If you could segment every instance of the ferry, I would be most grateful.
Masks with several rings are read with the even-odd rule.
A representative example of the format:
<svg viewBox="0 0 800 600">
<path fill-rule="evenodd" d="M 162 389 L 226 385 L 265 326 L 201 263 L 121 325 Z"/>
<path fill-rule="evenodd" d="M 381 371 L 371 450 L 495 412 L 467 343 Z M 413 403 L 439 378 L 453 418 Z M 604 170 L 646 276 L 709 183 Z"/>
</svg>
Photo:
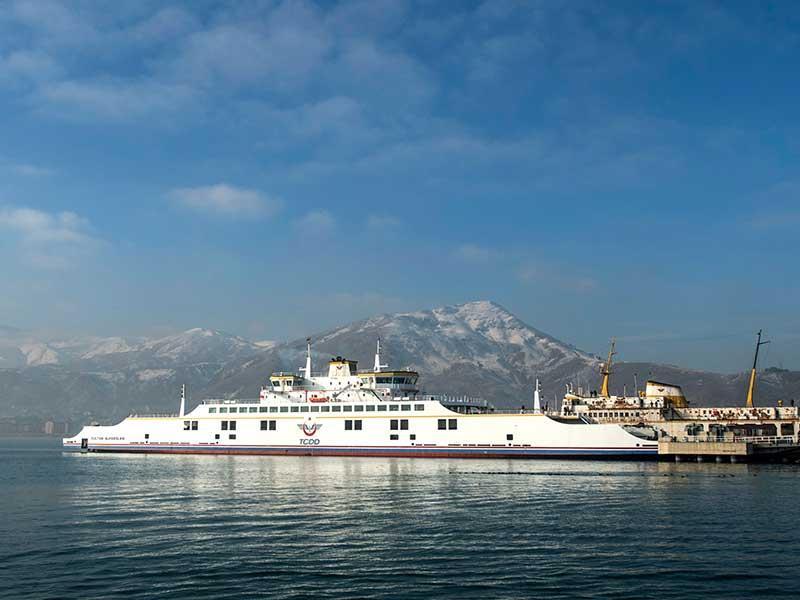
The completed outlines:
<svg viewBox="0 0 800 600">
<path fill-rule="evenodd" d="M 357 362 L 337 356 L 329 361 L 327 373 L 313 375 L 311 344 L 308 340 L 305 366 L 296 373 L 273 373 L 257 399 L 207 399 L 187 413 L 184 387 L 177 415 L 131 415 L 115 425 L 85 425 L 77 435 L 62 440 L 65 451 L 100 452 L 409 457 L 432 458 L 541 458 L 656 459 L 659 444 L 617 424 L 604 424 L 542 412 L 537 381 L 532 408 L 514 411 L 497 410 L 490 403 L 467 398 L 430 395 L 418 390 L 419 372 L 406 369 L 390 369 L 382 363 L 379 340 L 372 370 L 358 371 Z"/>
</svg>

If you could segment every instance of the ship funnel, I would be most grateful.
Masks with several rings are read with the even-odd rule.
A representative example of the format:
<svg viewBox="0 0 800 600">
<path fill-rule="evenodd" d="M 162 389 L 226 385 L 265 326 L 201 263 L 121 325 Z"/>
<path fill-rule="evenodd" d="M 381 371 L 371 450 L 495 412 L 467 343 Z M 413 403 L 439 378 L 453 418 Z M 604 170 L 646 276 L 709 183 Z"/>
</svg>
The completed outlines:
<svg viewBox="0 0 800 600">
<path fill-rule="evenodd" d="M 540 384 L 537 376 L 535 383 L 534 400 L 534 413 L 539 414 L 541 413 L 540 392 Z"/>
<path fill-rule="evenodd" d="M 186 389 L 186 385 L 182 383 L 181 390 L 181 398 L 179 412 L 179 416 L 182 417 L 185 415 L 185 411 Z"/>
</svg>

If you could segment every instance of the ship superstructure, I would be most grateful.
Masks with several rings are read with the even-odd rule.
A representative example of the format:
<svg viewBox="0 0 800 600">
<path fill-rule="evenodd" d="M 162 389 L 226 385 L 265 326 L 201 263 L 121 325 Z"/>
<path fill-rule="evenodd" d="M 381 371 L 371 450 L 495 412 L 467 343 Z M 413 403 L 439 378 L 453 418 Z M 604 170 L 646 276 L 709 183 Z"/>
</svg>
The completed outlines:
<svg viewBox="0 0 800 600">
<path fill-rule="evenodd" d="M 230 453 L 284 455 L 339 455 L 420 457 L 517 458 L 558 457 L 613 458 L 656 457 L 658 444 L 625 430 L 620 425 L 592 423 L 542 413 L 538 406 L 531 411 L 500 411 L 483 400 L 425 394 L 418 387 L 419 373 L 406 369 L 391 369 L 382 363 L 379 341 L 372 370 L 358 371 L 356 361 L 337 356 L 328 362 L 326 374 L 313 375 L 311 345 L 308 341 L 305 366 L 296 373 L 273 373 L 257 400 L 213 399 L 203 401 L 187 414 L 183 398 L 178 415 L 132 415 L 115 425 L 90 425 L 62 443 L 66 449 L 97 452 Z"/>
</svg>

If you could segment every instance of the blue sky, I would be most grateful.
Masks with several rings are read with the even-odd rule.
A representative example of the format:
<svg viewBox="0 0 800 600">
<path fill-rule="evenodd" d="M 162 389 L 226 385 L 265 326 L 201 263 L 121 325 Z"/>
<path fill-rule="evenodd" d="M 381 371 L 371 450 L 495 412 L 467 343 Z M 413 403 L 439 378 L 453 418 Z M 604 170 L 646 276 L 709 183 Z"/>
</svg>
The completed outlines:
<svg viewBox="0 0 800 600">
<path fill-rule="evenodd" d="M 292 338 L 375 313 L 423 308 L 478 299 L 494 299 L 531 324 L 589 351 L 602 353 L 612 334 L 621 338 L 621 357 L 724 370 L 746 369 L 755 330 L 763 327 L 774 340 L 766 363 L 800 369 L 798 232 L 800 228 L 799 129 L 800 8 L 789 2 L 381 2 L 68 2 L 0 2 L 0 323 L 49 331 L 113 334 L 152 334 L 203 325 L 262 340 Z"/>
</svg>

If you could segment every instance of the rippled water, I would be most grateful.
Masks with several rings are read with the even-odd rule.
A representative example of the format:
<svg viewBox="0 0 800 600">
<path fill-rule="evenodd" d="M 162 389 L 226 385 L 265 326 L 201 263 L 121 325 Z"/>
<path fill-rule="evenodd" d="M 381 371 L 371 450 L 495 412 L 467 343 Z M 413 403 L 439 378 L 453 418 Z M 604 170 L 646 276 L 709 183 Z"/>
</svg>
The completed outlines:
<svg viewBox="0 0 800 600">
<path fill-rule="evenodd" d="M 788 466 L 479 460 L 63 454 L 52 440 L 0 440 L 0 596 L 10 598 L 312 598 L 575 598 L 800 597 L 797 579 L 800 469 Z"/>
</svg>

